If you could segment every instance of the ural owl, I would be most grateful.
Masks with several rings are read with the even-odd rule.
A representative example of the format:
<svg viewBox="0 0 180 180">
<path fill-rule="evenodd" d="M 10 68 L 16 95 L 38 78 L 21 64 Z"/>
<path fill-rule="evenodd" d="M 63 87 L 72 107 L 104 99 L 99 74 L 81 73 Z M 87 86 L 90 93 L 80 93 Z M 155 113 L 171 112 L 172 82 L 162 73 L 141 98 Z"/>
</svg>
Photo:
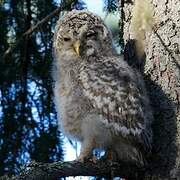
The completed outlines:
<svg viewBox="0 0 180 180">
<path fill-rule="evenodd" d="M 86 157 L 91 157 L 93 149 L 98 148 L 104 149 L 108 153 L 113 151 L 118 159 L 143 164 L 143 154 L 144 150 L 149 150 L 151 146 L 152 136 L 151 126 L 152 118 L 152 114 L 142 78 L 140 74 L 129 66 L 124 59 L 116 54 L 112 45 L 111 37 L 107 28 L 101 19 L 97 16 L 87 11 L 74 11 L 68 13 L 61 19 L 57 23 L 54 38 L 54 45 L 55 63 L 54 72 L 55 86 L 54 90 L 56 106 L 58 114 L 59 122 L 62 131 L 70 138 L 81 142 L 81 151 L 78 159 L 83 162 Z"/>
</svg>

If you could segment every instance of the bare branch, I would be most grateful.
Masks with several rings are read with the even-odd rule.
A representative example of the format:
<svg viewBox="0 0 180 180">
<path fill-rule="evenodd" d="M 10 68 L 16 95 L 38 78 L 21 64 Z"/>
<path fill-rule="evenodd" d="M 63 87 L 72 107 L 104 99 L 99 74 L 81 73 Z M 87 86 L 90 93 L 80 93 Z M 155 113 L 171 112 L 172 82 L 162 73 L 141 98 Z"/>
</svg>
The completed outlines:
<svg viewBox="0 0 180 180">
<path fill-rule="evenodd" d="M 31 35 L 34 31 L 38 31 L 41 26 L 46 23 L 53 17 L 58 14 L 62 11 L 66 9 L 69 9 L 74 0 L 64 0 L 57 9 L 56 9 L 40 21 L 35 25 L 30 28 L 24 33 L 22 35 L 19 39 L 6 50 L 3 56 L 4 59 L 8 57 L 20 43 L 21 42 L 25 39 L 24 38 L 28 37 L 32 36 Z"/>
</svg>

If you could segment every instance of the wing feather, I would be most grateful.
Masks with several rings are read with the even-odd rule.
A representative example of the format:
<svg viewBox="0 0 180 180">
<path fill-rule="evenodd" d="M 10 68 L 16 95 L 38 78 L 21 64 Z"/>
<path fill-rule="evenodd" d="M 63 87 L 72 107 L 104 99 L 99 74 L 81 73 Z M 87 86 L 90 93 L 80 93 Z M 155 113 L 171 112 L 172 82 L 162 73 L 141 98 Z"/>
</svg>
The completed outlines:
<svg viewBox="0 0 180 180">
<path fill-rule="evenodd" d="M 141 137 L 147 124 L 148 118 L 146 114 L 148 107 L 148 102 L 142 81 L 140 75 L 134 70 L 123 60 L 116 58 L 106 57 L 102 57 L 98 59 L 93 59 L 92 63 L 82 64 L 80 71 L 79 78 L 82 84 L 85 96 L 89 99 L 93 106 L 97 109 L 98 113 L 104 117 L 103 123 L 115 133 L 120 134 L 125 137 L 134 136 Z"/>
</svg>

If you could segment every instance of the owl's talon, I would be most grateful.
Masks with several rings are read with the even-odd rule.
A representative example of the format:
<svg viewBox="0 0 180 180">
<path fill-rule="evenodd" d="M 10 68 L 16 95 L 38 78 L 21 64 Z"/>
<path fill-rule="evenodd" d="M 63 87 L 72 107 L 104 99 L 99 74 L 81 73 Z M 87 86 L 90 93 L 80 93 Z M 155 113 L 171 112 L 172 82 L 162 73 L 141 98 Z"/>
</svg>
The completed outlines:
<svg viewBox="0 0 180 180">
<path fill-rule="evenodd" d="M 89 157 L 85 157 L 80 155 L 77 159 L 77 161 L 78 161 L 82 163 L 83 163 L 87 161 L 94 162 L 92 163 L 97 163 L 97 159 L 96 156 Z"/>
<path fill-rule="evenodd" d="M 90 157 L 90 161 L 94 163 L 95 165 L 97 163 L 97 159 L 95 155 L 93 155 L 91 159 Z"/>
</svg>

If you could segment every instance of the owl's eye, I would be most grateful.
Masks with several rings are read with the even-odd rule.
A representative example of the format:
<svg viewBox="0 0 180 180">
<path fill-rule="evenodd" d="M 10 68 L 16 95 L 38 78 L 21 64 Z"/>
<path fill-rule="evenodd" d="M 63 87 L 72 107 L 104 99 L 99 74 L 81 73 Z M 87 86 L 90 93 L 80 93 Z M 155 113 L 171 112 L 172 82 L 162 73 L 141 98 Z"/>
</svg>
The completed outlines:
<svg viewBox="0 0 180 180">
<path fill-rule="evenodd" d="M 66 42 L 71 40 L 71 38 L 69 37 L 65 37 L 62 39 Z"/>
<path fill-rule="evenodd" d="M 87 38 L 94 37 L 96 36 L 96 33 L 93 31 L 89 31 L 86 35 Z"/>
</svg>

